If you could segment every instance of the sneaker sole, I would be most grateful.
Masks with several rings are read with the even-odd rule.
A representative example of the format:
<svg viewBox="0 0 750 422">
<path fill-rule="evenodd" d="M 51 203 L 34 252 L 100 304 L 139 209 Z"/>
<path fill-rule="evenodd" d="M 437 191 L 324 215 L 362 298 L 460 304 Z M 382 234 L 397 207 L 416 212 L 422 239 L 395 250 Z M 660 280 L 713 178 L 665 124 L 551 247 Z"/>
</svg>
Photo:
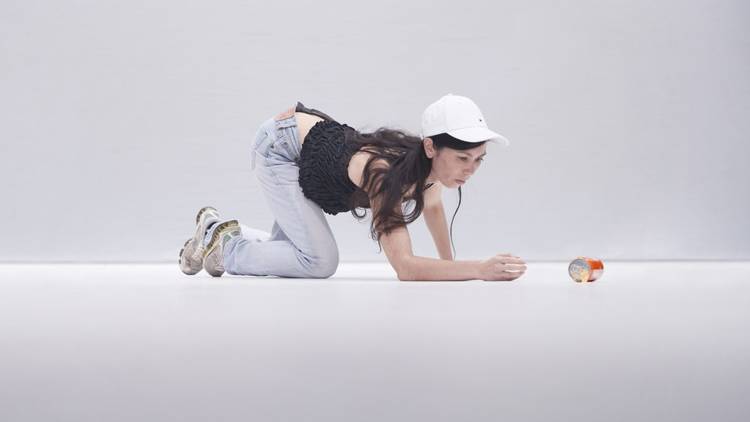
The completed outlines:
<svg viewBox="0 0 750 422">
<path fill-rule="evenodd" d="M 188 258 L 183 256 L 183 254 L 186 248 L 192 239 L 192 237 L 185 242 L 178 255 L 178 263 L 180 268 L 182 272 L 188 275 L 193 275 L 197 273 L 200 269 L 197 271 L 193 271 L 192 267 L 189 271 L 186 271 L 183 267 L 183 258 L 188 259 Z"/>
<path fill-rule="evenodd" d="M 218 212 L 215 208 L 211 207 L 203 207 L 196 216 L 196 230 L 192 240 L 196 246 L 191 257 L 192 260 L 195 261 L 200 262 L 202 267 L 202 261 L 205 255 L 202 249 L 203 248 L 202 244 L 204 239 L 205 233 L 204 234 L 205 227 L 202 227 L 200 223 L 202 218 L 205 213 L 209 211 L 213 211 L 218 217 Z"/>
<path fill-rule="evenodd" d="M 206 206 L 199 210 L 196 216 L 196 231 L 193 237 L 187 240 L 181 249 L 178 255 L 178 263 L 184 274 L 193 275 L 197 273 L 202 269 L 203 263 L 202 261 L 204 254 L 199 252 L 201 244 L 203 240 L 203 236 L 200 224 L 201 219 L 204 213 L 211 211 L 215 212 L 218 216 L 218 212 L 214 207 Z M 193 270 L 192 267 L 190 272 L 186 272 L 182 267 L 183 259 L 189 262 L 199 260 L 196 263 L 197 270 Z M 185 251 L 192 240 L 197 246 L 194 248 L 188 257 Z"/>
<path fill-rule="evenodd" d="M 237 220 L 230 220 L 218 225 L 212 234 L 211 239 L 206 247 L 203 257 L 204 258 L 212 252 L 219 245 L 219 241 L 224 233 L 231 227 L 235 227 L 239 228 L 239 224 Z"/>
<path fill-rule="evenodd" d="M 196 225 L 199 224 L 200 220 L 201 217 L 203 213 L 209 210 L 213 210 L 217 212 L 218 215 L 218 212 L 215 208 L 210 206 L 207 206 L 200 209 L 196 216 Z"/>
</svg>

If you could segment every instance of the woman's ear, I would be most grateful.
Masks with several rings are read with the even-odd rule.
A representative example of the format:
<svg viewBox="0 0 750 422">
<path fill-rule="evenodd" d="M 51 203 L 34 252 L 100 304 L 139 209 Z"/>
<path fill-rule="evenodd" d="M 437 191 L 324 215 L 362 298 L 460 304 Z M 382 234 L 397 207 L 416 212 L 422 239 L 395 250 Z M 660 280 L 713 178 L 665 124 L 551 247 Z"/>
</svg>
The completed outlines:
<svg viewBox="0 0 750 422">
<path fill-rule="evenodd" d="M 423 146 L 425 150 L 425 152 L 428 158 L 432 158 L 434 157 L 436 153 L 433 142 L 431 138 L 428 137 L 423 139 Z"/>
</svg>

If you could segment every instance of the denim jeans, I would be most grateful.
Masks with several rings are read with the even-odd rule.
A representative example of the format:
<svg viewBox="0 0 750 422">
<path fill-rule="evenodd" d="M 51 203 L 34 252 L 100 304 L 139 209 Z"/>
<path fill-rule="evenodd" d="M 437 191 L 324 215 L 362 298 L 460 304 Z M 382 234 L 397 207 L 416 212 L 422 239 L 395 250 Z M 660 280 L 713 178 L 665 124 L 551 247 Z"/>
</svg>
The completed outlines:
<svg viewBox="0 0 750 422">
<path fill-rule="evenodd" d="M 335 273 L 339 260 L 338 248 L 333 234 L 321 208 L 312 201 L 304 196 L 298 181 L 299 171 L 298 164 L 301 147 L 296 119 L 293 112 L 289 111 L 264 121 L 258 130 L 251 151 L 252 167 L 259 181 L 275 220 L 270 233 L 241 224 L 241 235 L 231 239 L 224 245 L 223 254 L 225 271 L 229 274 L 240 275 L 270 275 L 283 277 L 326 278 Z"/>
</svg>

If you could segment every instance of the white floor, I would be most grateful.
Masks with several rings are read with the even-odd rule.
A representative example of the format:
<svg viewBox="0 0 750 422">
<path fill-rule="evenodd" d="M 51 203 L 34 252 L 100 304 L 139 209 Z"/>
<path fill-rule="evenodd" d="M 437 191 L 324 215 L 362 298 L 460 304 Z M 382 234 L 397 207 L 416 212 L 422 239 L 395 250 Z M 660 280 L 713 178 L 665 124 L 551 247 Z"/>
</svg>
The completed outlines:
<svg viewBox="0 0 750 422">
<path fill-rule="evenodd" d="M 343 263 L 334 278 L 326 280 L 185 276 L 172 265 L 0 265 L 0 421 L 379 421 L 748 421 L 750 412 L 750 262 L 605 263 L 604 277 L 593 284 L 576 284 L 567 276 L 567 263 L 528 263 L 527 275 L 515 282 L 398 282 L 387 265 Z"/>
</svg>

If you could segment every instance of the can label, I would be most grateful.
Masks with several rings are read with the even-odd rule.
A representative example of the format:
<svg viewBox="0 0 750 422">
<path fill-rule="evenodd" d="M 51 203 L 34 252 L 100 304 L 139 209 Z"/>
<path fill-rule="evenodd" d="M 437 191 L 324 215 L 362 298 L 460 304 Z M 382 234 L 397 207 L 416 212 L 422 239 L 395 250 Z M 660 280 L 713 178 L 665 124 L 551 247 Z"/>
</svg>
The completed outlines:
<svg viewBox="0 0 750 422">
<path fill-rule="evenodd" d="M 595 281 L 600 278 L 603 272 L 603 264 L 601 260 L 585 257 L 578 257 L 570 263 L 568 271 L 572 279 L 578 283 L 591 282 Z"/>
</svg>

